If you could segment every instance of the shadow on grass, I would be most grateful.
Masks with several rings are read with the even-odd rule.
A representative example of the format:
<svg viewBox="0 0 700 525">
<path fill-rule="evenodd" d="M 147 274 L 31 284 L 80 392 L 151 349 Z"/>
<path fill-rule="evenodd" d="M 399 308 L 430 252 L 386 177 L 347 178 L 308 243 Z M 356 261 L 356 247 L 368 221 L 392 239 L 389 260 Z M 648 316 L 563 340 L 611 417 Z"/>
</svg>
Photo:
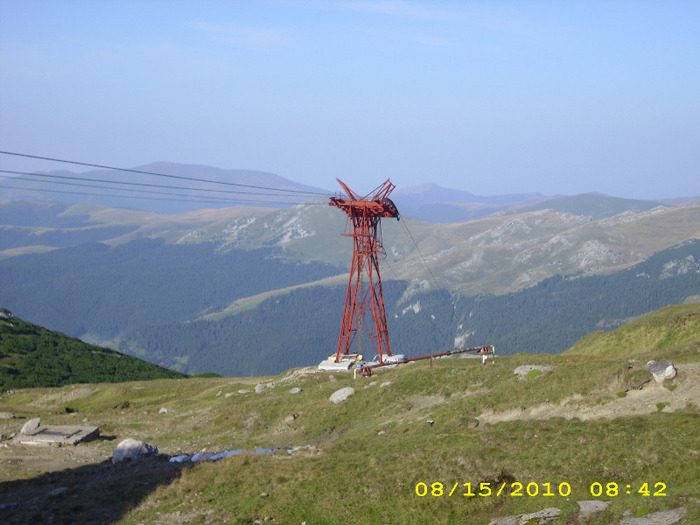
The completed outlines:
<svg viewBox="0 0 700 525">
<path fill-rule="evenodd" d="M 0 521 L 4 524 L 52 523 L 59 524 L 77 523 L 106 524 L 119 520 L 129 511 L 139 505 L 146 497 L 160 486 L 172 483 L 186 465 L 168 462 L 168 456 L 155 456 L 142 459 L 112 464 L 110 460 L 95 464 L 44 474 L 35 478 L 0 483 Z"/>
</svg>

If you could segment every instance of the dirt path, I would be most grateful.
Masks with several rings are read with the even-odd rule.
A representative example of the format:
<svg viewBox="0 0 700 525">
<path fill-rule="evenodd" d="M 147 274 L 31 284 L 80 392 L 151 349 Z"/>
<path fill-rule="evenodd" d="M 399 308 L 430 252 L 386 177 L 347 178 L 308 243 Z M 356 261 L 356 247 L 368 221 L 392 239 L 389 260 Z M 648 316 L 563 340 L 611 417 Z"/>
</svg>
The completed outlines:
<svg viewBox="0 0 700 525">
<path fill-rule="evenodd" d="M 493 424 L 503 422 L 521 420 L 543 420 L 558 417 L 583 420 L 612 419 L 618 417 L 651 413 L 658 411 L 660 403 L 664 403 L 663 412 L 672 412 L 686 407 L 691 403 L 700 407 L 700 364 L 677 365 L 678 375 L 674 382 L 677 387 L 672 391 L 652 380 L 640 390 L 629 390 L 625 397 L 619 397 L 602 404 L 591 405 L 589 399 L 579 395 L 568 397 L 558 404 L 544 403 L 524 408 L 519 408 L 495 413 L 489 410 L 478 417 L 479 422 Z"/>
</svg>

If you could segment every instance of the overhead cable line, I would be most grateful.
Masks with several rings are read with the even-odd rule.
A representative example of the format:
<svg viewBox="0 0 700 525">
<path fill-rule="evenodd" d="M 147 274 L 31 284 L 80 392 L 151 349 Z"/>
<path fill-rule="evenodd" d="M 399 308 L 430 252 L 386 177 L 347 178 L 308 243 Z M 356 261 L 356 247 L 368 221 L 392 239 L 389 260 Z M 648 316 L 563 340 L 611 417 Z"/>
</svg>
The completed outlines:
<svg viewBox="0 0 700 525">
<path fill-rule="evenodd" d="M 298 198 L 298 195 L 280 195 L 272 193 L 260 192 L 246 192 L 238 190 L 213 189 L 209 188 L 196 188 L 181 186 L 175 186 L 145 183 L 108 180 L 84 177 L 80 177 L 52 174 L 24 172 L 7 170 L 0 170 L 0 173 L 4 173 L 22 175 L 24 180 L 28 177 L 35 177 L 94 182 L 124 185 L 129 186 L 151 187 L 169 189 L 177 189 L 191 191 L 221 193 L 229 193 L 245 195 L 259 195 L 274 196 L 280 198 Z M 85 185 L 85 186 L 98 188 L 102 186 Z M 105 189 L 111 189 L 106 186 Z M 131 192 L 136 190 L 127 190 Z M 71 185 L 66 182 L 65 184 Z"/>
<path fill-rule="evenodd" d="M 436 279 L 427 263 L 416 242 L 407 225 L 405 220 L 400 221 L 412 242 L 419 256 L 419 259 L 429 275 L 432 283 L 435 288 L 438 288 Z"/>
<path fill-rule="evenodd" d="M 113 167 L 104 165 L 53 158 L 35 155 L 4 151 L 0 151 L 1 154 L 47 161 L 63 163 L 88 167 L 110 170 L 132 173 L 149 175 L 184 180 L 239 187 L 280 192 L 294 194 L 299 196 L 304 195 L 329 197 L 327 193 L 276 188 L 214 180 L 160 173 L 156 172 L 126 168 Z"/>
<path fill-rule="evenodd" d="M 0 188 L 33 191 L 37 191 L 53 193 L 70 194 L 131 199 L 136 199 L 166 201 L 190 202 L 214 203 L 218 202 L 239 203 L 244 203 L 250 205 L 269 205 L 272 201 L 251 201 L 244 199 L 217 199 L 213 197 L 182 198 L 156 197 L 129 195 L 111 195 L 103 193 L 74 191 L 68 191 L 48 189 L 41 189 L 28 187 L 0 185 Z M 301 205 L 299 204 L 309 205 L 316 204 L 307 202 L 281 203 L 277 202 L 276 204 Z M 167 194 L 163 192 L 150 192 L 143 190 L 124 190 L 127 191 L 142 191 L 145 193 L 161 193 L 167 195 L 178 195 L 176 194 Z M 9 178 L 0 176 L 3 180 Z"/>
<path fill-rule="evenodd" d="M 106 190 L 113 190 L 156 195 L 167 195 L 192 198 L 184 194 L 151 190 L 147 190 L 128 188 L 116 188 L 108 186 L 104 186 L 93 184 L 87 184 L 75 182 L 58 181 L 54 180 L 44 181 L 43 180 L 29 177 L 25 177 L 21 180 L 30 182 L 35 181 L 40 181 L 49 184 L 56 184 Z M 260 202 L 269 203 L 288 204 L 287 202 L 275 201 L 250 201 L 247 199 L 238 199 L 221 197 L 219 198 L 212 196 L 204 195 L 206 196 L 194 196 L 195 199 L 200 199 L 200 202 L 220 202 L 224 203 L 235 202 Z M 104 193 L 102 195 L 108 197 L 118 197 L 120 196 Z M 0 176 L 0 178 L 7 180 L 12 180 L 11 177 Z M 46 189 L 33 188 L 37 191 L 51 191 Z M 15 186 L 5 186 L 3 187 L 21 189 Z M 6 171 L 0 169 L 0 173 L 5 173 Z M 131 196 L 123 196 L 123 198 L 131 198 Z"/>
</svg>

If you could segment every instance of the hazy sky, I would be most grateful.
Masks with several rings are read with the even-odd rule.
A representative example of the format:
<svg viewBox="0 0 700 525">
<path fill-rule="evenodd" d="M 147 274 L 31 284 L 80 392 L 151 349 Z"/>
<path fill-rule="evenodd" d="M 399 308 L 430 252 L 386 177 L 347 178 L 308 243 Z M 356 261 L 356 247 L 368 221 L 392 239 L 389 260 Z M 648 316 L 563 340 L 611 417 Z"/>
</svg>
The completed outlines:
<svg viewBox="0 0 700 525">
<path fill-rule="evenodd" d="M 515 1 L 131 0 L 0 0 L 0 150 L 131 168 L 158 160 L 270 171 L 296 181 L 335 190 L 337 177 L 362 194 L 389 178 L 401 187 L 431 182 L 484 195 L 520 192 L 567 194 L 595 191 L 623 197 L 658 198 L 700 195 L 700 1 L 684 1 Z M 19 162 L 0 154 L 1 169 L 67 169 L 63 165 Z"/>
</svg>

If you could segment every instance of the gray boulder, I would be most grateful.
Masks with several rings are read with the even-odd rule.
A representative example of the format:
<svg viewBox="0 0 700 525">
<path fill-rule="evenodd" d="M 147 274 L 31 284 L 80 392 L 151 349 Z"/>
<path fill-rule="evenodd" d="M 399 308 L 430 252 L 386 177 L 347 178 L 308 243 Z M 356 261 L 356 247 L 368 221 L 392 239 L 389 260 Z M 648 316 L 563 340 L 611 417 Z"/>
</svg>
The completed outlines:
<svg viewBox="0 0 700 525">
<path fill-rule="evenodd" d="M 594 514 L 600 513 L 604 511 L 612 502 L 608 501 L 592 500 L 587 500 L 583 501 L 579 501 L 577 502 L 580 508 L 580 511 L 578 515 L 578 521 L 582 523 Z"/>
<path fill-rule="evenodd" d="M 25 435 L 31 435 L 35 433 L 38 429 L 41 423 L 41 418 L 33 418 L 26 422 L 23 426 L 20 432 Z"/>
<path fill-rule="evenodd" d="M 656 361 L 652 360 L 645 365 L 645 369 L 651 373 L 657 383 L 661 383 L 665 380 L 675 378 L 677 374 L 677 370 L 671 361 Z"/>
<path fill-rule="evenodd" d="M 340 403 L 340 402 L 344 401 L 355 393 L 354 388 L 350 387 L 345 387 L 333 393 L 330 397 L 330 401 L 336 404 Z"/>
<path fill-rule="evenodd" d="M 144 456 L 154 455 L 158 454 L 158 450 L 157 446 L 150 444 L 131 438 L 127 438 L 119 443 L 114 451 L 112 461 L 113 463 L 117 463 L 127 459 L 137 459 Z"/>
</svg>

